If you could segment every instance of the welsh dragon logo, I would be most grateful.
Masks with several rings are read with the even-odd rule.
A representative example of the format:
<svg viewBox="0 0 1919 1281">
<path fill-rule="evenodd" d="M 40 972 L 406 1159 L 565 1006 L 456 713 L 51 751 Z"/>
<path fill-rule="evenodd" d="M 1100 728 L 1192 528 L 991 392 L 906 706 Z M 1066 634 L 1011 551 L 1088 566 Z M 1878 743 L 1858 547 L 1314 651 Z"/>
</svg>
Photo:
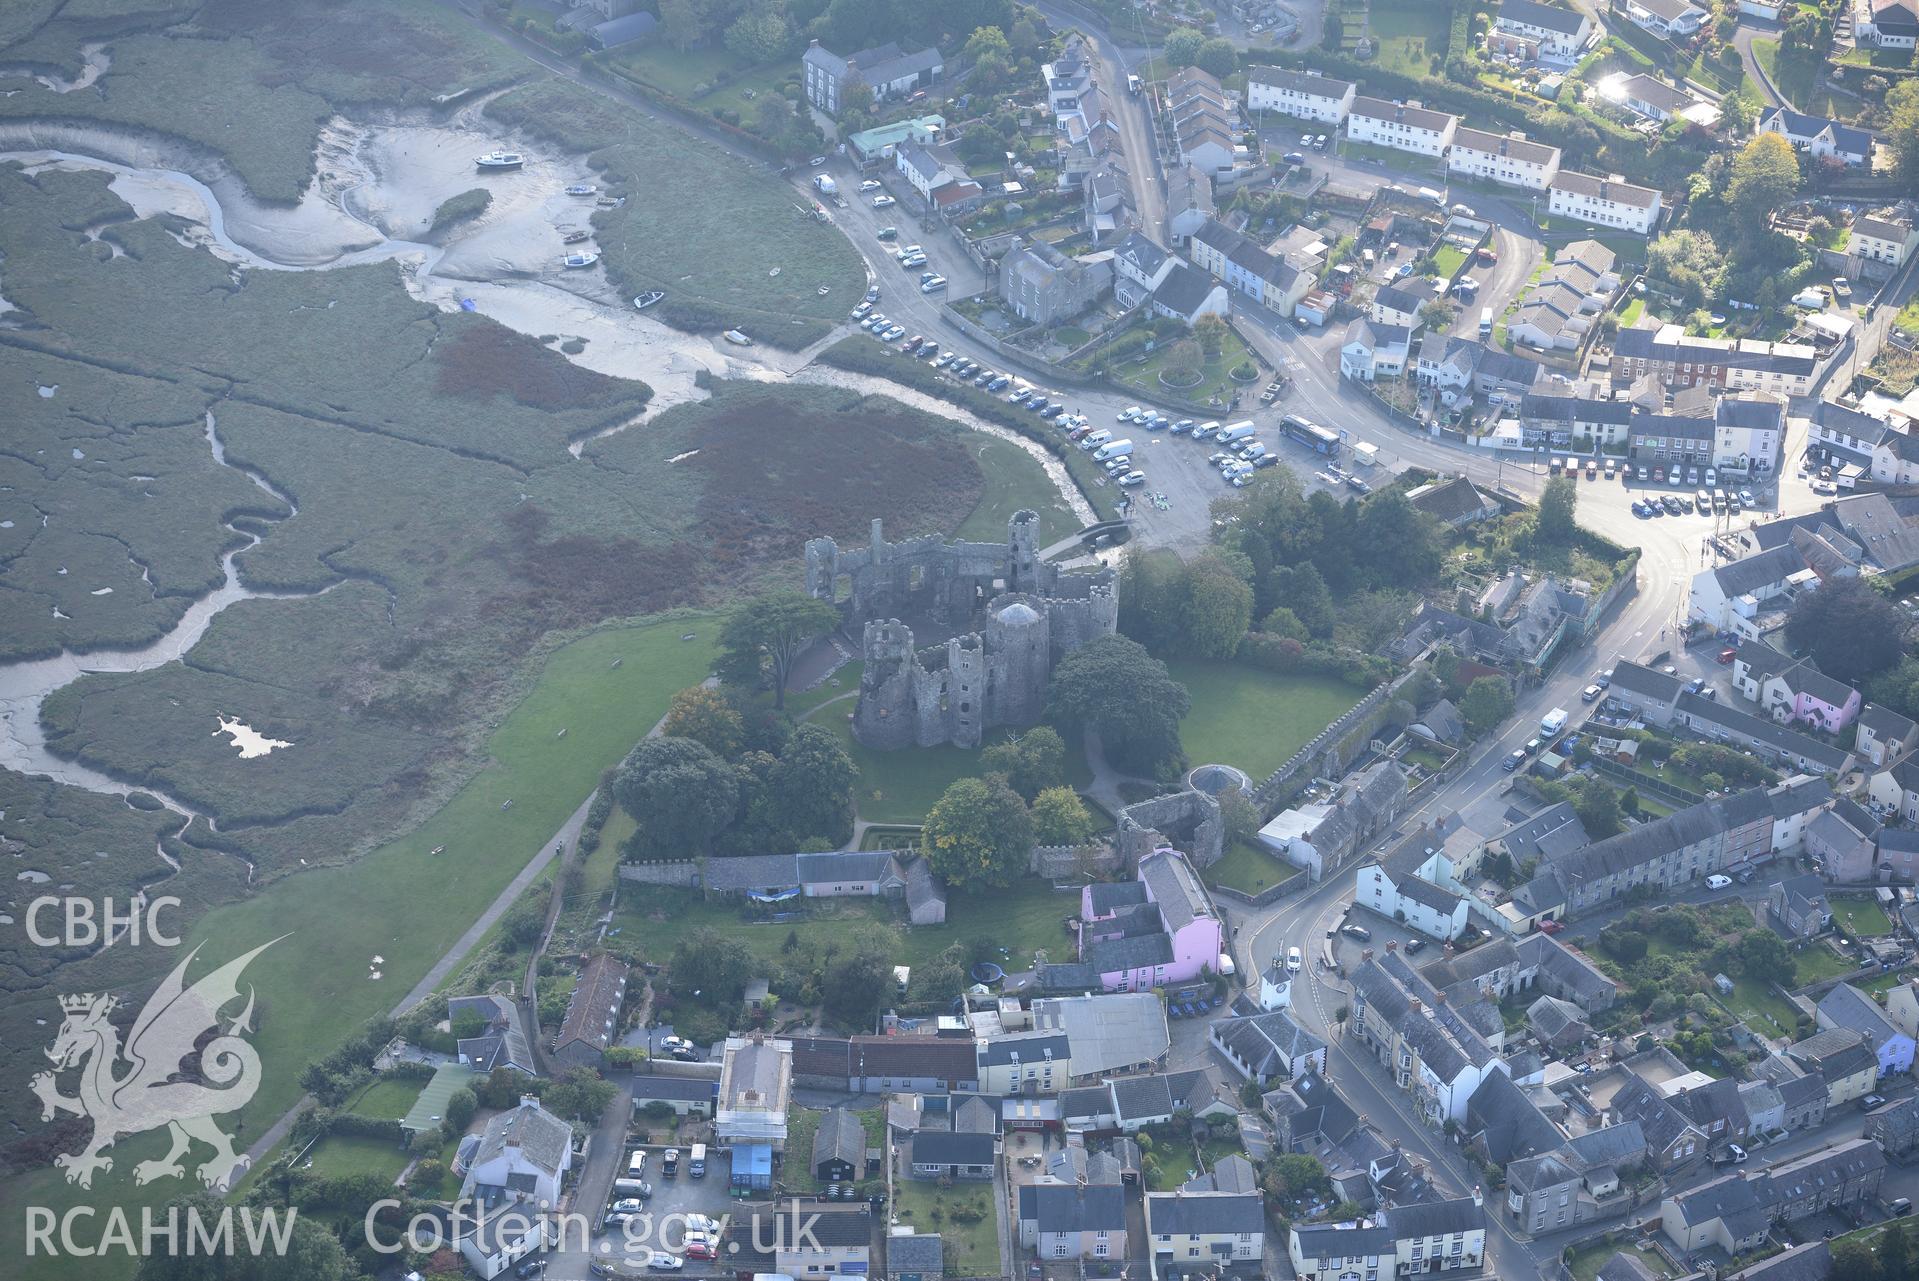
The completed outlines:
<svg viewBox="0 0 1919 1281">
<path fill-rule="evenodd" d="M 43 1121 L 65 1112 L 93 1120 L 93 1135 L 83 1151 L 54 1158 L 68 1181 L 89 1188 L 96 1171 L 111 1171 L 113 1160 L 102 1153 L 119 1139 L 166 1127 L 172 1144 L 164 1158 L 141 1162 L 133 1168 L 137 1184 L 185 1174 L 182 1162 L 196 1140 L 214 1149 L 214 1156 L 197 1170 L 202 1184 L 221 1191 L 247 1162 L 212 1118 L 239 1109 L 252 1098 L 261 1081 L 258 1052 L 239 1034 L 250 1031 L 255 997 L 249 986 L 244 1010 L 199 1050 L 202 1082 L 177 1080 L 183 1060 L 194 1053 L 203 1035 L 219 1026 L 221 1009 L 239 998 L 239 975 L 271 941 L 186 986 L 184 975 L 200 948 L 194 948 L 161 983 L 137 1016 L 124 1045 L 108 1017 L 120 1002 L 109 994 L 79 994 L 60 997 L 65 1019 L 46 1055 L 56 1068 L 35 1075 L 30 1086 L 41 1101 Z M 57 1073 L 81 1069 L 77 1098 L 58 1093 Z"/>
</svg>

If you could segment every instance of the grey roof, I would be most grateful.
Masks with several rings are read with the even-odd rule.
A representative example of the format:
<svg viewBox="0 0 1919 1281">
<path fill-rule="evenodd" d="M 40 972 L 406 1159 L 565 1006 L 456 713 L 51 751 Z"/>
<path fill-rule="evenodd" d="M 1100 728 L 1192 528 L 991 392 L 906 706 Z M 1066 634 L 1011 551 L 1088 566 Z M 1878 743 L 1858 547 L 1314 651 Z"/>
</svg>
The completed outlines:
<svg viewBox="0 0 1919 1281">
<path fill-rule="evenodd" d="M 594 25 L 591 29 L 592 38 L 603 48 L 612 49 L 642 39 L 651 34 L 658 24 L 656 16 L 647 12 L 637 12 Z"/>
<path fill-rule="evenodd" d="M 871 84 L 878 85 L 941 67 L 944 61 L 936 47 L 929 47 L 912 52 L 903 52 L 896 42 L 881 45 L 841 57 L 819 46 L 809 47 L 802 60 L 826 67 L 842 77 L 850 68 L 856 69 L 860 78 Z"/>
<path fill-rule="evenodd" d="M 1724 1281 L 1827 1281 L 1834 1271 L 1830 1247 L 1823 1239 L 1800 1244 L 1735 1273 L 1725 1274 Z"/>
<path fill-rule="evenodd" d="M 557 1176 L 570 1146 L 572 1130 L 567 1123 L 547 1112 L 535 1102 L 527 1102 L 495 1116 L 488 1122 L 472 1164 L 479 1165 L 496 1158 L 510 1146 L 517 1147 L 522 1158 L 548 1174 Z"/>
<path fill-rule="evenodd" d="M 1065 1064 L 1071 1057 L 1070 1039 L 1062 1032 L 1034 1032 L 1001 1036 L 981 1041 L 978 1050 L 978 1065 L 983 1067 L 1036 1063 L 1050 1059 Z"/>
<path fill-rule="evenodd" d="M 1339 99 L 1355 87 L 1353 83 L 1315 74 L 1264 65 L 1247 67 L 1246 72 L 1249 83 L 1263 84 L 1309 96 Z"/>
<path fill-rule="evenodd" d="M 957 1132 L 967 1132 L 996 1134 L 999 1129 L 1000 1116 L 997 1107 L 977 1095 L 964 1099 L 953 1111 L 952 1128 Z"/>
<path fill-rule="evenodd" d="M 1525 163 L 1544 165 L 1554 160 L 1559 154 L 1559 148 L 1462 126 L 1456 129 L 1452 145 L 1456 149 L 1462 147 L 1485 154 L 1506 156 Z"/>
<path fill-rule="evenodd" d="M 1123 881 L 1094 883 L 1090 888 L 1090 901 L 1093 912 L 1101 916 L 1111 914 L 1121 908 L 1146 903 L 1148 896 L 1145 883 L 1137 879 Z"/>
<path fill-rule="evenodd" d="M 577 1041 L 603 1050 L 609 1045 L 616 1030 L 615 1024 L 624 1001 L 628 969 L 625 963 L 603 952 L 592 956 L 578 975 L 557 1041 L 559 1047 Z"/>
<path fill-rule="evenodd" d="M 1841 1028 L 1847 1028 L 1860 1034 L 1876 1051 L 1888 1042 L 1903 1035 L 1889 1020 L 1876 1002 L 1849 984 L 1842 982 L 1830 990 L 1816 1005 L 1821 1016 Z"/>
<path fill-rule="evenodd" d="M 1821 1076 L 1815 1075 L 1787 1076 L 1775 1083 L 1783 1105 L 1790 1111 L 1804 1105 L 1826 1097 L 1828 1092 L 1827 1084 Z"/>
<path fill-rule="evenodd" d="M 1568 36 L 1576 35 L 1586 20 L 1584 15 L 1570 10 L 1526 0 L 1502 0 L 1497 16 L 1525 25 L 1553 31 Z"/>
<path fill-rule="evenodd" d="M 1516 863 L 1559 856 L 1592 843 L 1570 802 L 1558 802 L 1491 838 L 1505 849 Z"/>
<path fill-rule="evenodd" d="M 1340 1225 L 1336 1226 L 1296 1226 L 1291 1230 L 1302 1257 L 1308 1259 L 1335 1259 L 1345 1257 L 1391 1255 L 1395 1252 L 1395 1240 L 1393 1231 L 1383 1226 Z"/>
<path fill-rule="evenodd" d="M 1725 1220 L 1730 1229 L 1736 1223 L 1748 1223 L 1757 1215 L 1762 1224 L 1765 1217 L 1753 1185 L 1741 1175 L 1733 1174 L 1715 1179 L 1691 1189 L 1677 1193 L 1670 1198 L 1685 1223 L 1695 1226 L 1707 1224 L 1716 1219 Z"/>
<path fill-rule="evenodd" d="M 1816 1072 L 1828 1085 L 1868 1070 L 1876 1071 L 1877 1061 L 1874 1051 L 1866 1045 L 1863 1035 L 1849 1028 L 1838 1027 L 1821 1031 L 1789 1047 L 1786 1053 L 1809 1070 Z"/>
<path fill-rule="evenodd" d="M 1489 1073 L 1468 1101 L 1467 1124 L 1469 1131 L 1475 1132 L 1486 1149 L 1490 1160 L 1503 1165 L 1521 1158 L 1553 1151 L 1565 1142 L 1563 1134 L 1544 1114 L 1530 1096 L 1503 1072 Z"/>
<path fill-rule="evenodd" d="M 1292 1061 L 1325 1050 L 1326 1042 L 1297 1023 L 1282 1009 L 1247 1017 L 1218 1020 L 1210 1030 L 1235 1058 L 1248 1064 L 1255 1075 L 1264 1077 L 1290 1073 Z"/>
<path fill-rule="evenodd" d="M 462 1215 L 455 1220 L 455 1242 L 473 1240 L 481 1257 L 492 1258 L 513 1249 L 537 1230 L 543 1230 L 542 1221 L 520 1209 L 505 1205 L 477 1221 Z"/>
<path fill-rule="evenodd" d="M 1663 1153 L 1690 1130 L 1695 1129 L 1683 1114 L 1636 1074 L 1628 1072 L 1612 1100 L 1612 1107 L 1621 1118 L 1638 1122 L 1650 1150 Z"/>
<path fill-rule="evenodd" d="M 479 1070 L 488 1071 L 500 1066 L 514 1066 L 530 1074 L 537 1071 L 518 1002 L 502 996 L 485 994 L 475 996 L 450 998 L 448 1002 L 449 1020 L 456 1020 L 464 1013 L 475 1013 L 487 1023 L 487 1034 L 459 1041 L 458 1052 L 472 1061 Z"/>
<path fill-rule="evenodd" d="M 712 1102 L 716 1092 L 716 1082 L 710 1079 L 654 1075 L 639 1075 L 632 1078 L 631 1095 L 635 1100 L 680 1100 L 692 1102 Z"/>
<path fill-rule="evenodd" d="M 988 1166 L 993 1164 L 997 1137 L 991 1133 L 920 1130 L 912 1136 L 912 1162 L 917 1165 L 958 1166 Z"/>
<path fill-rule="evenodd" d="M 1516 946 L 1520 956 L 1535 964 L 1564 988 L 1573 993 L 1573 1000 L 1588 1009 L 1594 1000 L 1603 997 L 1610 999 L 1618 990 L 1618 984 L 1595 966 L 1584 953 L 1550 935 L 1536 933 L 1525 938 Z"/>
<path fill-rule="evenodd" d="M 1087 963 L 1096 973 L 1101 974 L 1171 964 L 1174 955 L 1171 937 L 1162 932 L 1151 934 L 1100 940 L 1087 949 Z"/>
<path fill-rule="evenodd" d="M 1807 567 L 1804 557 L 1796 546 L 1786 544 L 1718 567 L 1713 572 L 1716 582 L 1727 597 L 1736 597 L 1784 581 Z"/>
<path fill-rule="evenodd" d="M 1862 705 L 1858 720 L 1881 738 L 1907 740 L 1919 735 L 1919 724 L 1897 712 L 1878 704 L 1869 702 Z"/>
<path fill-rule="evenodd" d="M 1641 208 L 1651 208 L 1660 198 L 1660 193 L 1655 189 L 1581 173 L 1562 170 L 1553 180 L 1550 187 L 1569 191 L 1573 193 L 1603 200 L 1608 200 Z"/>
<path fill-rule="evenodd" d="M 1035 1222 L 1040 1233 L 1115 1232 L 1124 1233 L 1126 1229 L 1124 1188 L 1112 1185 L 1024 1184 L 1019 1189 L 1019 1217 L 1022 1222 Z"/>
<path fill-rule="evenodd" d="M 1527 1022 L 1549 1043 L 1556 1042 L 1569 1033 L 1575 1033 L 1582 1038 L 1591 1032 L 1590 1026 L 1585 1023 L 1582 1009 L 1570 1002 L 1549 995 L 1539 997 L 1526 1009 Z"/>
<path fill-rule="evenodd" d="M 1258 1193 L 1177 1191 L 1162 1193 L 1149 1193 L 1146 1198 L 1146 1223 L 1149 1236 L 1163 1235 L 1264 1234 L 1265 1218 L 1262 1199 Z"/>
<path fill-rule="evenodd" d="M 944 1268 L 942 1236 L 936 1233 L 916 1233 L 905 1236 L 889 1236 L 886 1241 L 888 1272 L 897 1273 L 916 1272 L 922 1275 L 942 1276 Z"/>
<path fill-rule="evenodd" d="M 1181 317 L 1191 317 L 1218 285 L 1209 274 L 1183 261 L 1178 261 L 1153 293 L 1154 302 Z"/>
<path fill-rule="evenodd" d="M 1801 1201 L 1814 1196 L 1834 1184 L 1841 1184 L 1885 1169 L 1887 1162 L 1877 1141 L 1861 1137 L 1830 1147 L 1772 1168 L 1764 1173 L 1774 1203 Z"/>
<path fill-rule="evenodd" d="M 1452 115 L 1364 95 L 1355 97 L 1350 110 L 1351 115 L 1402 123 L 1412 128 L 1441 132 L 1457 118 Z"/>
<path fill-rule="evenodd" d="M 1212 1169 L 1183 1185 L 1186 1191 L 1196 1191 L 1238 1193 L 1252 1193 L 1258 1190 L 1258 1174 L 1249 1160 L 1240 1154 L 1234 1153 L 1220 1159 Z"/>
<path fill-rule="evenodd" d="M 1587 1168 L 1605 1165 L 1628 1165 L 1646 1156 L 1646 1141 L 1643 1129 L 1637 1121 L 1626 1121 L 1582 1134 L 1568 1141 L 1566 1148 Z"/>
<path fill-rule="evenodd" d="M 1779 752 L 1802 760 L 1829 772 L 1838 772 L 1851 755 L 1846 748 L 1835 747 L 1766 718 L 1758 717 L 1696 694 L 1681 693 L 1676 708 L 1692 722 L 1718 727 L 1764 744 Z"/>
<path fill-rule="evenodd" d="M 1484 1209 L 1469 1197 L 1396 1206 L 1386 1211 L 1385 1219 L 1395 1239 L 1420 1238 L 1483 1230 L 1486 1224 Z"/>
<path fill-rule="evenodd" d="M 849 1163 L 856 1171 L 863 1171 L 866 1142 L 862 1123 L 856 1115 L 844 1108 L 835 1108 L 826 1112 L 820 1119 L 812 1144 L 810 1169 L 817 1170 L 822 1163 L 832 1159 Z"/>
<path fill-rule="evenodd" d="M 1131 232 L 1114 249 L 1116 259 L 1130 263 L 1143 275 L 1149 278 L 1157 274 L 1161 267 L 1171 255 L 1165 249 L 1138 232 Z"/>
<path fill-rule="evenodd" d="M 1597 1273 L 1598 1281 L 1659 1281 L 1662 1274 L 1654 1272 L 1643 1263 L 1636 1251 L 1621 1250 L 1613 1254 L 1600 1268 Z"/>
<path fill-rule="evenodd" d="M 1634 694 L 1651 701 L 1661 703 L 1673 703 L 1683 689 L 1683 685 L 1677 678 L 1632 661 L 1621 661 L 1614 666 L 1610 689 Z"/>
<path fill-rule="evenodd" d="M 1176 933 L 1195 920 L 1213 917 L 1212 908 L 1198 877 L 1183 855 L 1169 850 L 1159 850 L 1139 860 L 1138 879 L 1145 884 L 1169 932 Z"/>
<path fill-rule="evenodd" d="M 1811 139 L 1829 130 L 1837 149 L 1846 154 L 1870 156 L 1872 137 L 1868 131 L 1849 126 L 1835 120 L 1809 115 L 1784 107 L 1768 107 L 1762 111 L 1759 121 L 1759 128 L 1768 128 L 1775 119 L 1784 126 L 1785 132 L 1794 137 Z"/>
<path fill-rule="evenodd" d="M 782 889 L 800 885 L 797 856 L 792 854 L 778 855 L 752 855 L 709 859 L 703 874 L 708 890 L 727 892 Z"/>
<path fill-rule="evenodd" d="M 1688 95 L 1646 74 L 1636 74 L 1626 78 L 1620 87 L 1628 98 L 1673 114 L 1680 112 L 1693 105 L 1694 100 Z"/>
<path fill-rule="evenodd" d="M 1885 494 L 1868 493 L 1840 499 L 1830 505 L 1833 515 L 1846 533 L 1863 546 L 1867 554 L 1878 567 L 1888 572 L 1894 572 L 1919 563 L 1919 529 L 1908 523 Z"/>
<path fill-rule="evenodd" d="M 1395 887 L 1400 896 L 1443 915 L 1451 915 L 1464 900 L 1461 896 L 1420 877 L 1412 876 L 1399 880 Z"/>
<path fill-rule="evenodd" d="M 1443 521 L 1454 521 L 1477 515 L 1493 504 L 1463 475 L 1447 480 L 1421 487 L 1408 501 L 1415 508 Z"/>
</svg>

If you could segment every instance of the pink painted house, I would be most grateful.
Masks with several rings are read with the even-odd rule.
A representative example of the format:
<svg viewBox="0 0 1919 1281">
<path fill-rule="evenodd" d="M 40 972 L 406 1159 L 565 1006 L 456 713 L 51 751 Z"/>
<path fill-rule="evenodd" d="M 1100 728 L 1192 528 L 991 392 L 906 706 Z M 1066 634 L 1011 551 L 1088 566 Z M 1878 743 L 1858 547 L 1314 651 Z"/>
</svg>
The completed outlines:
<svg viewBox="0 0 1919 1281">
<path fill-rule="evenodd" d="M 1858 690 L 1820 672 L 1810 662 L 1801 661 L 1765 679 L 1760 688 L 1759 702 L 1779 721 L 1805 722 L 1829 733 L 1838 733 L 1852 725 L 1860 713 L 1863 701 Z"/>
<path fill-rule="evenodd" d="M 1088 885 L 1082 892 L 1080 959 L 1098 973 L 1104 991 L 1140 991 L 1163 985 L 1190 982 L 1218 968 L 1223 948 L 1223 930 L 1210 900 L 1185 854 L 1163 847 L 1142 859 L 1134 882 Z"/>
</svg>

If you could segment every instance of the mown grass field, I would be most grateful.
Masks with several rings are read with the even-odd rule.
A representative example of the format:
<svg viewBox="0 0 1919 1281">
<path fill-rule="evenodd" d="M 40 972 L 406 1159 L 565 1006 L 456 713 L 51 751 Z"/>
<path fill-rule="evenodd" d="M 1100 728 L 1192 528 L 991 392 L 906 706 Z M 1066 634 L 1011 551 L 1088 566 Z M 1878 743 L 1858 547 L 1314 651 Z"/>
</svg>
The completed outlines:
<svg viewBox="0 0 1919 1281">
<path fill-rule="evenodd" d="M 1417 78 L 1430 77 L 1439 71 L 1447 52 L 1449 33 L 1449 9 L 1444 6 L 1392 0 L 1382 3 L 1376 0 L 1370 7 L 1368 23 L 1370 31 L 1379 44 L 1376 62 L 1385 70 Z"/>
<path fill-rule="evenodd" d="M 1181 740 L 1192 764 L 1220 763 L 1240 767 L 1257 784 L 1364 696 L 1364 692 L 1331 677 L 1288 676 L 1226 662 L 1176 658 L 1166 662 L 1172 676 L 1187 687 L 1193 708 L 1181 725 Z"/>
<path fill-rule="evenodd" d="M 962 1184 L 944 1189 L 931 1182 L 895 1177 L 893 1209 L 900 1223 L 922 1232 L 938 1232 L 943 1238 L 946 1267 L 964 1276 L 993 1276 L 1001 1273 L 996 1217 L 992 1201 L 992 1186 L 985 1184 Z"/>
</svg>

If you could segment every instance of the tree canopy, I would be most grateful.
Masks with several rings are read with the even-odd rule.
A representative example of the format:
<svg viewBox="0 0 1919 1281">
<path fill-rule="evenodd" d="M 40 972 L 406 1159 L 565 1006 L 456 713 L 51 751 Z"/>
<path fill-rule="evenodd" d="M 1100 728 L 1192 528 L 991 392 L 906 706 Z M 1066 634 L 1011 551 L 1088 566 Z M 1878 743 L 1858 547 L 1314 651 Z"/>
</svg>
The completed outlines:
<svg viewBox="0 0 1919 1281">
<path fill-rule="evenodd" d="M 1474 731 L 1483 734 L 1493 729 L 1511 715 L 1514 708 L 1514 697 L 1508 683 L 1499 677 L 1489 675 L 1479 677 L 1472 682 L 1460 704 L 1459 710 Z"/>
<path fill-rule="evenodd" d="M 1025 802 L 999 779 L 962 778 L 952 783 L 926 816 L 920 844 L 934 871 L 952 886 L 969 889 L 1005 887 L 1028 869 L 1034 843 L 1033 824 Z"/>
<path fill-rule="evenodd" d="M 1192 706 L 1186 688 L 1171 677 L 1165 666 L 1131 638 L 1116 635 L 1100 638 L 1070 653 L 1056 666 L 1048 690 L 1048 715 L 1057 723 L 1099 734 L 1107 759 L 1121 768 L 1148 775 L 1180 756 L 1179 723 Z"/>
<path fill-rule="evenodd" d="M 1727 203 L 1741 232 L 1749 238 L 1756 238 L 1766 230 L 1771 215 L 1791 200 L 1799 189 L 1802 179 L 1798 156 L 1790 142 L 1778 134 L 1762 133 L 1750 140 L 1738 153 L 1730 166 L 1726 197 Z"/>
<path fill-rule="evenodd" d="M 739 711 L 717 690 L 704 686 L 696 686 L 681 691 L 674 696 L 662 726 L 662 735 L 696 740 L 717 756 L 730 759 L 742 749 L 746 735 L 744 719 Z"/>
<path fill-rule="evenodd" d="M 999 774 L 1004 776 L 1013 790 L 1030 803 L 1045 789 L 1061 782 L 1066 748 L 1060 736 L 1051 726 L 1040 725 L 986 747 L 980 754 L 981 773 L 985 775 Z"/>
<path fill-rule="evenodd" d="M 1542 494 L 1538 510 L 1537 527 L 1538 536 L 1545 541 L 1564 544 L 1571 541 L 1576 533 L 1575 515 L 1577 503 L 1577 485 L 1570 478 L 1561 476 L 1549 480 Z"/>
<path fill-rule="evenodd" d="M 1077 793 L 1067 786 L 1053 786 L 1040 791 L 1032 804 L 1031 815 L 1035 842 L 1040 845 L 1077 845 L 1089 840 L 1095 829 L 1094 819 Z"/>
<path fill-rule="evenodd" d="M 642 740 L 619 766 L 613 785 L 613 796 L 636 822 L 628 853 L 641 858 L 690 858 L 708 853 L 718 835 L 733 821 L 738 809 L 739 791 L 735 769 L 703 745 L 689 738 L 662 737 Z"/>
<path fill-rule="evenodd" d="M 1894 603 L 1863 579 L 1845 576 L 1825 583 L 1816 590 L 1801 594 L 1788 615 L 1785 635 L 1794 648 L 1808 653 L 1820 670 L 1837 680 L 1854 683 L 1900 663 L 1907 627 L 1905 618 Z"/>
<path fill-rule="evenodd" d="M 748 600 L 735 607 L 721 631 L 716 669 L 724 681 L 750 690 L 769 683 L 774 693 L 775 706 L 783 708 L 786 685 L 796 660 L 814 640 L 830 631 L 839 621 L 839 613 L 831 604 L 797 591 L 781 590 Z"/>
</svg>

